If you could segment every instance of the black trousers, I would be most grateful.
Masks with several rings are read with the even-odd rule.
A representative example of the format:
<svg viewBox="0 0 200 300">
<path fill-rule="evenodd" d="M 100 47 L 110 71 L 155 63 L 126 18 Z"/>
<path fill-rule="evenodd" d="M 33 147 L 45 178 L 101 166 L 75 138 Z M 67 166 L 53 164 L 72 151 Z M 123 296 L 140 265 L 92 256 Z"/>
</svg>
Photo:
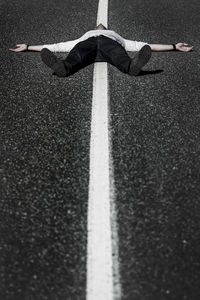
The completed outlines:
<svg viewBox="0 0 200 300">
<path fill-rule="evenodd" d="M 68 55 L 64 61 L 65 66 L 67 70 L 68 76 L 73 74 L 83 68 L 95 62 L 107 62 L 113 65 L 117 68 L 124 73 L 128 73 L 131 61 L 131 59 L 128 55 L 125 49 L 117 42 L 105 36 L 101 35 L 100 36 L 88 38 L 87 40 L 80 42 L 70 51 Z"/>
</svg>

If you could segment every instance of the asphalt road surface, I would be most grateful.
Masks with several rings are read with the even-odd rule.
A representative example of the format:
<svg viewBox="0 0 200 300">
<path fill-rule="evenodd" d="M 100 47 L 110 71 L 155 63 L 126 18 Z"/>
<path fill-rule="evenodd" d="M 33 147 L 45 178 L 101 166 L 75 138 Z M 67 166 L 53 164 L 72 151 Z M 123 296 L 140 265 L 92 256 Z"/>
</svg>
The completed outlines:
<svg viewBox="0 0 200 300">
<path fill-rule="evenodd" d="M 27 43 L 31 45 L 53 43 L 77 38 L 96 25 L 98 1 L 86 0 L 59 0 L 55 1 L 33 0 L 8 1 L 0 0 L 1 51 L 0 56 L 1 78 L 0 93 L 1 118 L 0 135 L 1 146 L 0 167 L 1 197 L 0 206 L 0 300 L 86 300 L 87 201 L 88 197 L 90 131 L 92 96 L 93 65 L 68 78 L 58 78 L 42 63 L 39 52 L 12 53 L 7 50 L 17 43 Z M 195 46 L 191 53 L 172 52 L 154 53 L 143 74 L 135 79 L 121 73 L 113 66 L 109 66 L 109 71 L 111 127 L 117 214 L 119 233 L 119 253 L 122 300 L 200 300 L 200 125 L 200 60 L 199 56 L 200 4 L 199 0 L 161 0 L 126 1 L 109 0 L 109 27 L 126 38 L 153 43 L 167 43 L 187 42 Z"/>
</svg>

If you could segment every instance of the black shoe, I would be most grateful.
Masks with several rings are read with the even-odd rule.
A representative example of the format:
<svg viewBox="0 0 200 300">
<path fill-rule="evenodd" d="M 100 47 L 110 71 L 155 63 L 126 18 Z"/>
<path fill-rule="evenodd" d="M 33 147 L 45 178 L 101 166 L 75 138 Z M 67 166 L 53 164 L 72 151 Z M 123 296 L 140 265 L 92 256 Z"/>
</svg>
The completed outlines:
<svg viewBox="0 0 200 300">
<path fill-rule="evenodd" d="M 141 48 L 141 49 L 135 56 L 132 60 L 131 65 L 130 63 L 129 73 L 127 73 L 131 76 L 137 76 L 140 72 L 142 68 L 149 60 L 151 56 L 151 49 L 149 45 L 146 45 Z"/>
<path fill-rule="evenodd" d="M 55 74 L 60 77 L 66 77 L 67 75 L 67 71 L 65 67 L 64 62 L 60 59 L 55 56 L 51 51 L 46 48 L 43 48 L 41 51 L 41 57 L 43 62 L 54 71 Z"/>
</svg>

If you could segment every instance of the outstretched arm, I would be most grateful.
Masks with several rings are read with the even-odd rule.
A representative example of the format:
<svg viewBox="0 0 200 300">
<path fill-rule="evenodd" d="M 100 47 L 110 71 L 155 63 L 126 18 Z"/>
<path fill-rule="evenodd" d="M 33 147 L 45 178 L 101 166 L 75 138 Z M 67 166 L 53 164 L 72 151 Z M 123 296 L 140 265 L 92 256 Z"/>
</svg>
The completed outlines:
<svg viewBox="0 0 200 300">
<path fill-rule="evenodd" d="M 43 49 L 43 45 L 31 46 L 26 45 L 28 44 L 18 44 L 17 43 L 16 48 L 12 48 L 8 49 L 14 52 L 30 51 L 41 51 Z"/>
<path fill-rule="evenodd" d="M 125 45 L 125 49 L 128 51 L 138 51 L 147 43 L 124 39 Z M 174 48 L 172 44 L 171 45 L 167 44 L 147 44 L 151 47 L 152 51 L 167 51 L 174 50 Z M 194 47 L 190 46 L 186 43 L 176 43 L 178 44 L 174 44 L 176 48 L 176 50 L 181 51 L 187 52 L 192 50 L 193 48 Z"/>
<path fill-rule="evenodd" d="M 9 50 L 16 52 L 29 51 L 40 51 L 44 48 L 46 48 L 53 52 L 69 52 L 80 40 L 81 39 L 77 39 L 75 40 L 64 42 L 52 44 L 43 45 L 39 45 L 35 46 L 36 45 L 18 44 L 17 43 L 16 48 L 10 48 Z"/>
<path fill-rule="evenodd" d="M 166 51 L 175 50 L 173 46 L 173 45 L 157 44 L 149 44 L 150 48 L 151 46 L 152 51 Z M 176 50 L 180 51 L 187 52 L 191 51 L 193 48 L 193 46 L 190 46 L 186 43 L 177 43 L 176 45 L 175 43 Z"/>
</svg>

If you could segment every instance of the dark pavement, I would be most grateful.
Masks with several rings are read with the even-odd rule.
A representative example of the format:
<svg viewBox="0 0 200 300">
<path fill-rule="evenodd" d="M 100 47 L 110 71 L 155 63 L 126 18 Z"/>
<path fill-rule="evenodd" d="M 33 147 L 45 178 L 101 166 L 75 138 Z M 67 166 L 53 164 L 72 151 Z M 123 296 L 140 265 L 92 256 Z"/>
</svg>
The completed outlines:
<svg viewBox="0 0 200 300">
<path fill-rule="evenodd" d="M 67 79 L 59 79 L 41 62 L 40 53 L 13 53 L 7 50 L 16 43 L 43 44 L 63 41 L 81 36 L 83 33 L 96 25 L 97 1 L 35 1 L 10 1 L 1 3 L 1 45 L 2 49 L 0 62 L 1 72 L 1 157 L 0 161 L 1 187 L 1 194 L 0 211 L 1 215 L 0 234 L 0 300 L 47 300 L 85 299 L 86 267 L 87 224 L 87 211 L 89 168 L 89 147 L 93 66 Z"/>
<path fill-rule="evenodd" d="M 0 3 L 1 49 L 0 55 L 1 79 L 0 97 L 1 113 L 1 126 L 0 137 L 1 145 L 0 168 L 1 195 L 0 208 L 0 300 L 74 300 L 85 299 L 88 183 L 89 175 L 89 146 L 91 113 L 93 65 L 66 79 L 56 78 L 41 61 L 39 53 L 12 53 L 7 50 L 16 43 L 41 44 L 51 43 L 74 39 L 95 26 L 98 1 L 87 0 L 47 1 L 36 0 L 6 1 Z M 154 53 L 145 70 L 153 72 L 132 79 L 109 66 L 112 137 L 119 231 L 120 272 L 122 288 L 122 300 L 198 300 L 200 296 L 200 220 L 200 102 L 199 58 L 200 4 L 197 0 L 159 1 L 155 0 L 131 1 L 109 0 L 109 27 L 126 38 L 155 43 L 166 43 L 187 42 L 195 46 L 192 53 L 171 52 Z"/>
<path fill-rule="evenodd" d="M 148 71 L 162 70 L 162 73 L 148 74 L 133 79 L 122 75 L 111 66 L 110 71 L 111 103 L 111 114 L 113 145 L 114 167 L 117 195 L 117 205 L 119 229 L 119 244 L 122 291 L 122 299 L 135 300 L 195 300 L 200 299 L 200 199 L 200 116 L 200 62 L 199 57 L 200 49 L 198 40 L 200 28 L 200 2 L 195 0 L 191 1 L 126 1 L 126 5 L 122 5 L 121 1 L 112 0 L 110 6 L 110 26 L 124 37 L 154 43 L 167 43 L 187 42 L 194 45 L 194 51 L 190 53 L 173 52 L 153 53 L 151 61 L 144 69 Z"/>
</svg>

